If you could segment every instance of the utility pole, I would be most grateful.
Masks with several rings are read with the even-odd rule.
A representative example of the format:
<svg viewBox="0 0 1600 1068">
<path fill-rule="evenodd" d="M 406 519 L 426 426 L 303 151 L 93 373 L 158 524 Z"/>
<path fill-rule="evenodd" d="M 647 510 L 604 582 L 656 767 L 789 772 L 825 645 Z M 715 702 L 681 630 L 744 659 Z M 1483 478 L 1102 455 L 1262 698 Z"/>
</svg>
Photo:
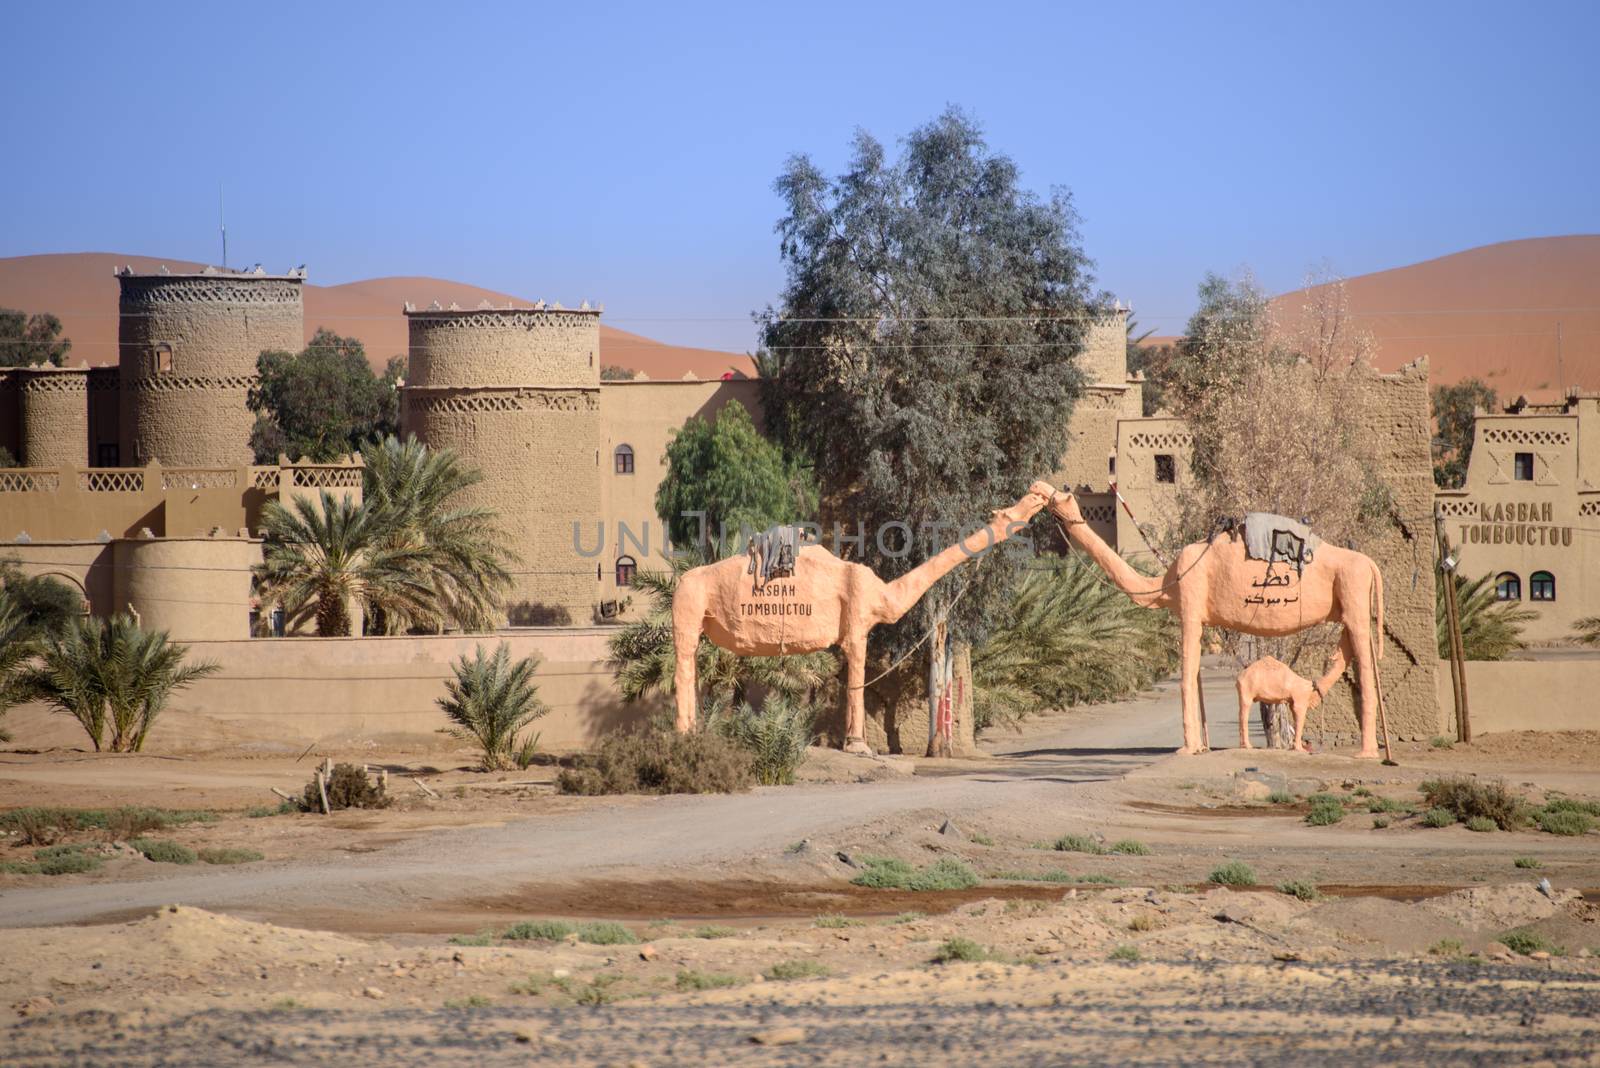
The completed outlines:
<svg viewBox="0 0 1600 1068">
<path fill-rule="evenodd" d="M 1443 516 L 1436 505 L 1435 519 L 1439 558 L 1439 579 L 1443 584 L 1453 689 L 1457 741 L 1471 743 L 1471 731 L 1467 692 L 1464 647 L 1461 634 L 1455 577 L 1459 561 L 1451 552 Z"/>
</svg>

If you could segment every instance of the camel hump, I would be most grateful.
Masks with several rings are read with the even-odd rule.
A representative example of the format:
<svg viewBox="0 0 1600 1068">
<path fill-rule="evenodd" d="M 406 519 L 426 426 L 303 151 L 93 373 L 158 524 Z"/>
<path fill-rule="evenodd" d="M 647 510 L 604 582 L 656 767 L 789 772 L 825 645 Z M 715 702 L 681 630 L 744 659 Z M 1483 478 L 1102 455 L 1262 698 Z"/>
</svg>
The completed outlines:
<svg viewBox="0 0 1600 1068">
<path fill-rule="evenodd" d="M 1246 553 L 1249 558 L 1271 562 L 1280 561 L 1308 565 L 1323 542 L 1306 523 L 1274 513 L 1252 512 L 1246 515 L 1243 526 Z"/>
</svg>

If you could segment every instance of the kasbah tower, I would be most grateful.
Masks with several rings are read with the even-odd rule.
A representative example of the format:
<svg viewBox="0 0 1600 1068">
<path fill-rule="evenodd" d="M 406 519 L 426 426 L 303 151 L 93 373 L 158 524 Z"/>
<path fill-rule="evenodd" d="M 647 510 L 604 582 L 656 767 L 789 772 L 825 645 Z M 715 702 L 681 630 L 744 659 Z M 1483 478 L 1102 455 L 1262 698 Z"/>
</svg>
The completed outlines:
<svg viewBox="0 0 1600 1068">
<path fill-rule="evenodd" d="M 303 346 L 302 270 L 283 275 L 208 272 L 197 274 L 135 274 L 128 270 L 119 272 L 120 464 L 140 467 L 155 460 L 164 465 L 243 465 L 252 463 L 250 439 L 254 416 L 247 404 L 247 393 L 256 380 L 258 356 L 265 350 L 299 351 Z"/>
<path fill-rule="evenodd" d="M 597 559 L 581 557 L 574 546 L 574 526 L 591 533 L 601 521 L 602 429 L 599 368 L 599 309 L 569 309 L 541 303 L 528 308 L 406 309 L 409 326 L 409 373 L 402 391 L 402 428 L 430 447 L 454 449 L 466 466 L 480 470 L 483 481 L 462 494 L 462 506 L 483 506 L 494 512 L 520 562 L 513 566 L 515 582 L 505 605 L 511 625 L 562 625 L 591 623 L 602 579 Z"/>
</svg>

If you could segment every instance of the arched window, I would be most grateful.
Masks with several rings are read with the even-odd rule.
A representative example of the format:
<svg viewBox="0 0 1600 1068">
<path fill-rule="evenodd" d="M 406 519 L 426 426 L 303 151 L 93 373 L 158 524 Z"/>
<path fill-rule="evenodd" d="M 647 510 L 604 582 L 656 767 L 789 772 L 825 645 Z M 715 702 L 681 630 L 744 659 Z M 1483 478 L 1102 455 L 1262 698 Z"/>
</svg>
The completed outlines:
<svg viewBox="0 0 1600 1068">
<path fill-rule="evenodd" d="M 1510 572 L 1503 572 L 1496 577 L 1496 599 L 1500 601 L 1521 601 L 1521 585 L 1520 578 L 1517 574 Z"/>
<path fill-rule="evenodd" d="M 632 474 L 634 470 L 634 451 L 630 445 L 623 444 L 614 449 L 615 474 Z"/>
<path fill-rule="evenodd" d="M 636 563 L 633 557 L 624 555 L 618 558 L 615 565 L 615 583 L 618 588 L 623 588 L 631 586 L 636 570 Z"/>
<path fill-rule="evenodd" d="M 1535 571 L 1530 576 L 1530 601 L 1554 601 L 1556 597 L 1555 579 L 1552 573 L 1547 571 Z"/>
</svg>

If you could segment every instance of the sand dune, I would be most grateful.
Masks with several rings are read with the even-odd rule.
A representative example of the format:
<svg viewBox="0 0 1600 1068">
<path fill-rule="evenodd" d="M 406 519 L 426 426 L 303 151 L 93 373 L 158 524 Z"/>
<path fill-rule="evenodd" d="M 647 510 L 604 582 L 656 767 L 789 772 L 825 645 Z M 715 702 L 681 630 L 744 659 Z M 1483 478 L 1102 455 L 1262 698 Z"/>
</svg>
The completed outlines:
<svg viewBox="0 0 1600 1068">
<path fill-rule="evenodd" d="M 105 253 L 76 253 L 0 258 L 0 306 L 56 313 L 74 345 L 69 362 L 96 365 L 116 363 L 118 289 L 113 268 L 130 264 L 137 270 L 155 270 L 164 263 L 172 271 L 200 270 L 203 265 L 187 261 Z M 330 286 L 305 284 L 305 324 L 307 338 L 321 326 L 361 339 L 373 364 L 381 368 L 391 356 L 407 351 L 407 327 L 401 311 L 406 300 L 423 308 L 435 301 L 471 309 L 484 300 L 503 307 L 509 300 L 525 307 L 531 300 L 456 282 L 424 277 L 386 277 Z M 601 324 L 601 363 L 628 367 L 656 379 L 678 379 L 690 374 L 703 379 L 717 378 L 728 372 L 754 375 L 753 363 L 747 355 L 670 345 Z"/>
</svg>

